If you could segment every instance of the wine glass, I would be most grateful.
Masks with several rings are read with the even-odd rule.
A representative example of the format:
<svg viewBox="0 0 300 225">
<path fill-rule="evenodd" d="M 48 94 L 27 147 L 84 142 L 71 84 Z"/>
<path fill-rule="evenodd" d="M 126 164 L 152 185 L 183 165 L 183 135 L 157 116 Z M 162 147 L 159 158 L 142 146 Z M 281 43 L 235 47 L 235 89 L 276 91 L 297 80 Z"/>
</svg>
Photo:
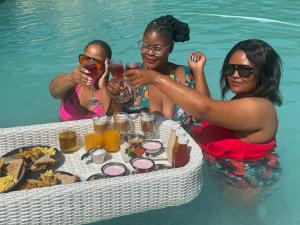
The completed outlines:
<svg viewBox="0 0 300 225">
<path fill-rule="evenodd" d="M 133 103 L 130 107 L 129 105 L 128 111 L 132 113 L 137 113 L 142 109 L 144 108 L 142 107 L 141 107 L 137 101 L 136 97 L 137 93 L 137 90 L 134 91 L 131 87 L 131 89 L 133 93 Z M 141 64 L 136 62 L 132 63 L 127 63 L 125 69 L 126 70 L 133 69 L 137 69 L 141 68 Z"/>
<path fill-rule="evenodd" d="M 122 90 L 120 90 L 120 94 L 117 98 L 116 101 L 120 103 L 125 103 L 131 100 L 130 89 L 129 91 L 128 86 L 124 77 L 124 68 L 123 64 L 121 60 L 113 60 L 112 62 L 111 60 L 110 68 L 113 79 L 118 80 L 122 80 Z"/>
</svg>

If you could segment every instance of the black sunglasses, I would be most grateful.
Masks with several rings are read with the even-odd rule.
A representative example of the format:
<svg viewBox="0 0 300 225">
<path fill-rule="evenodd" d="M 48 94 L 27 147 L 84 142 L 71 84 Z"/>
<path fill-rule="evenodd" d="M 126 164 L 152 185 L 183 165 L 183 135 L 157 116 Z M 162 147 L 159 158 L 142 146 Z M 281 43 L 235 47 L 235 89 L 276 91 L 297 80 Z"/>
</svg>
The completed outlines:
<svg viewBox="0 0 300 225">
<path fill-rule="evenodd" d="M 232 76 L 236 70 L 237 70 L 240 77 L 248 77 L 253 73 L 254 69 L 246 65 L 234 64 L 227 64 L 223 66 L 223 71 L 226 76 Z"/>
</svg>

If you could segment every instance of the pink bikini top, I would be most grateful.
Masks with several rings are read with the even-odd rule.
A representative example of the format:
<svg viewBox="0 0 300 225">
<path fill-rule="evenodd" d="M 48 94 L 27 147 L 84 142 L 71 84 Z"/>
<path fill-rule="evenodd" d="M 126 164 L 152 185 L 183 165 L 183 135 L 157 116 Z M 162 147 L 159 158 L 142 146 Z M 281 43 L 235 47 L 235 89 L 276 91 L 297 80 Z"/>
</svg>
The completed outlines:
<svg viewBox="0 0 300 225">
<path fill-rule="evenodd" d="M 92 118 L 95 115 L 101 115 L 99 116 L 105 115 L 105 112 L 102 104 L 101 103 L 92 110 L 94 111 L 90 111 L 86 114 L 81 114 L 78 109 L 79 105 L 79 94 L 81 90 L 82 85 L 77 85 L 74 92 L 63 101 L 60 107 L 59 112 L 60 117 L 61 121 L 65 121 L 76 120 Z"/>
<path fill-rule="evenodd" d="M 201 126 L 195 126 L 192 132 L 192 135 L 197 143 L 198 143 L 204 152 L 209 154 L 215 157 L 224 159 L 225 158 L 235 159 L 240 160 L 255 160 L 263 158 L 271 154 L 276 146 L 276 141 L 277 140 L 273 139 L 269 142 L 260 144 L 254 144 L 245 142 L 237 138 L 233 130 L 228 129 L 211 124 L 204 120 Z"/>
</svg>

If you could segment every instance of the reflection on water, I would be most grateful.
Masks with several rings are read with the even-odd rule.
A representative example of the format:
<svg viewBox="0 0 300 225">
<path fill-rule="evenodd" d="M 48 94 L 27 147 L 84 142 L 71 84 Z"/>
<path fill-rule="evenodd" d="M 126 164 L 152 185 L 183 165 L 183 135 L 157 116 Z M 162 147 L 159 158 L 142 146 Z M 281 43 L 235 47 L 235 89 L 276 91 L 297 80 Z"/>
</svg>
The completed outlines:
<svg viewBox="0 0 300 225">
<path fill-rule="evenodd" d="M 203 190 L 195 200 L 182 206 L 174 207 L 137 214 L 101 222 L 97 224 L 178 224 L 203 224 L 207 225 L 224 224 L 244 224 L 289 225 L 300 224 L 300 197 L 299 193 L 300 187 L 298 170 L 300 154 L 297 148 L 300 144 L 299 135 L 300 131 L 296 124 L 300 103 L 298 99 L 300 95 L 299 61 L 300 31 L 299 32 L 300 1 L 270 1 L 240 1 L 236 0 L 216 1 L 165 1 L 152 0 L 146 1 L 130 0 L 64 1 L 20 0 L 2 1 L 0 3 L 0 65 L 1 69 L 0 98 L 1 104 L 0 127 L 4 127 L 58 121 L 58 109 L 59 101 L 52 99 L 48 91 L 49 81 L 59 73 L 72 70 L 76 66 L 78 53 L 82 53 L 85 44 L 94 39 L 104 39 L 112 46 L 113 57 L 122 59 L 125 63 L 141 60 L 137 48 L 137 41 L 141 39 L 146 24 L 152 19 L 161 15 L 172 14 L 190 25 L 191 33 L 191 41 L 184 43 L 176 43 L 174 50 L 170 56 L 171 60 L 180 64 L 187 64 L 187 56 L 194 50 L 200 50 L 207 55 L 206 72 L 207 80 L 214 98 L 220 98 L 219 73 L 222 62 L 227 52 L 234 44 L 243 39 L 254 38 L 263 39 L 272 45 L 282 57 L 283 65 L 283 79 L 281 85 L 281 91 L 284 101 L 283 105 L 278 109 L 279 123 L 277 152 L 279 153 L 283 169 L 281 180 L 264 193 L 256 205 L 248 206 L 238 202 L 229 202 L 224 198 L 222 182 L 205 169 Z"/>
</svg>

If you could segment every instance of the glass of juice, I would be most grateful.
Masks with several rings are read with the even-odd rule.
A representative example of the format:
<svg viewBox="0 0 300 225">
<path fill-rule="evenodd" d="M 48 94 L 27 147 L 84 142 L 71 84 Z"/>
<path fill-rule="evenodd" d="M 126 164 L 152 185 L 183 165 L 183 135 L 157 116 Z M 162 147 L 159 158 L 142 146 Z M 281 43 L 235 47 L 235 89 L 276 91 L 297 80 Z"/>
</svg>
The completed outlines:
<svg viewBox="0 0 300 225">
<path fill-rule="evenodd" d="M 78 137 L 76 131 L 75 131 L 71 129 L 66 129 L 61 132 L 60 132 L 58 136 L 59 136 L 59 140 L 60 150 L 64 153 L 72 153 L 78 150 L 79 148 L 78 141 Z"/>
<path fill-rule="evenodd" d="M 88 151 L 93 148 L 98 147 L 99 147 L 103 146 L 104 142 L 102 133 L 89 133 L 85 135 L 85 147 L 86 151 Z"/>
<path fill-rule="evenodd" d="M 120 149 L 120 132 L 117 130 L 108 130 L 103 133 L 104 143 L 104 147 L 106 151 L 111 153 L 115 152 L 118 152 Z"/>
</svg>

